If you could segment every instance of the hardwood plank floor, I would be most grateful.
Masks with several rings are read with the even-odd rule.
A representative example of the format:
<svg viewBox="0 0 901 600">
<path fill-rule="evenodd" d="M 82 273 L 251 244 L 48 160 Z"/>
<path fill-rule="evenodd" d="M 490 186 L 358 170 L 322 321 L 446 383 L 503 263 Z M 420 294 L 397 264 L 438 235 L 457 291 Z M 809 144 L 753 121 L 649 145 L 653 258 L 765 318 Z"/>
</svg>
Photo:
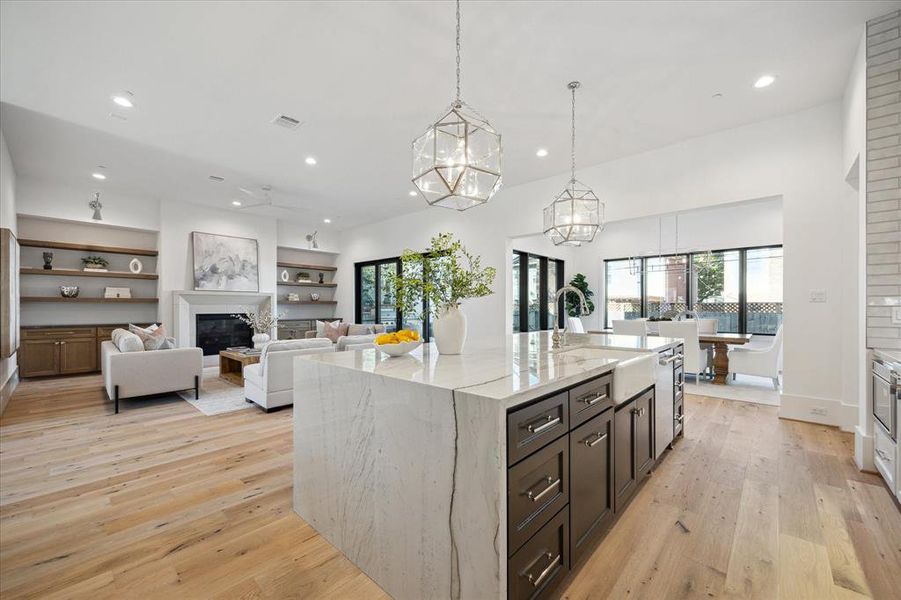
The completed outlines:
<svg viewBox="0 0 901 600">
<path fill-rule="evenodd" d="M 385 594 L 291 510 L 291 409 L 266 414 L 254 409 L 208 418 L 180 399 L 126 402 L 122 413 L 114 416 L 96 375 L 21 383 L 0 421 L 0 594 L 4 598 L 385 598 Z M 853 463 L 853 437 L 831 428 L 777 419 L 775 408 L 700 396 L 687 396 L 687 436 L 666 457 L 605 540 L 566 584 L 561 596 L 569 599 L 640 598 L 897 598 L 901 586 L 901 513 L 877 476 L 858 472 Z"/>
</svg>

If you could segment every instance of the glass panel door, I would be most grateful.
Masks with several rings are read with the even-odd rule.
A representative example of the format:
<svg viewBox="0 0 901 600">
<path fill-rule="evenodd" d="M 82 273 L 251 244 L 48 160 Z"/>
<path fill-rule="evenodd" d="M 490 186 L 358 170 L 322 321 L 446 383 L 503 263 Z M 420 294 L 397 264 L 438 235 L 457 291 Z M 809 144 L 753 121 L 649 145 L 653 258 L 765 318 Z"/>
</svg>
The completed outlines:
<svg viewBox="0 0 901 600">
<path fill-rule="evenodd" d="M 687 255 L 681 255 L 646 258 L 646 316 L 653 318 L 671 318 L 683 311 L 687 310 Z"/>
<path fill-rule="evenodd" d="M 541 329 L 540 317 L 541 313 L 540 288 L 540 258 L 529 255 L 528 260 L 528 331 L 537 331 Z"/>
<path fill-rule="evenodd" d="M 740 290 L 741 284 L 740 251 L 736 251 L 714 252 L 693 255 L 692 266 L 692 286 L 693 294 L 692 309 L 697 313 L 699 318 L 718 319 L 717 332 L 732 333 L 739 332 Z"/>
<path fill-rule="evenodd" d="M 630 269 L 630 260 L 607 261 L 605 269 L 606 284 L 605 288 L 606 302 L 606 327 L 612 327 L 612 320 L 619 320 L 640 318 L 642 302 L 641 265 L 642 261 L 638 259 Z"/>
<path fill-rule="evenodd" d="M 520 273 L 521 255 L 514 251 L 512 262 L 512 273 L 513 283 L 512 287 L 513 295 L 513 306 L 512 310 L 513 328 L 513 333 L 520 332 Z"/>
<path fill-rule="evenodd" d="M 783 251 L 781 247 L 752 249 L 746 251 L 747 332 L 761 334 L 775 334 L 782 321 L 783 295 Z"/>
<path fill-rule="evenodd" d="M 376 265 L 368 265 L 360 268 L 361 275 L 360 280 L 359 300 L 361 309 L 361 324 L 376 324 Z"/>
<path fill-rule="evenodd" d="M 397 307 L 394 289 L 391 283 L 393 277 L 397 271 L 396 262 L 378 264 L 379 273 L 378 282 L 378 296 L 379 302 L 378 313 L 379 323 L 384 324 L 389 332 L 397 330 Z"/>
</svg>

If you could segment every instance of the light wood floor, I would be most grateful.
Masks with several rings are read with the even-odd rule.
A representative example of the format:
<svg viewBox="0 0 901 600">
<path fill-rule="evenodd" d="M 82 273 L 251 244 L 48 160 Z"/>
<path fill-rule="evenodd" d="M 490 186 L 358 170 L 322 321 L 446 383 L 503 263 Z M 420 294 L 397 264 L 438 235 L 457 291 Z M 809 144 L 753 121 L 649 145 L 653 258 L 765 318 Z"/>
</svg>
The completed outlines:
<svg viewBox="0 0 901 600">
<path fill-rule="evenodd" d="M 382 598 L 383 592 L 291 511 L 291 410 L 262 413 L 252 409 L 215 417 L 205 417 L 185 402 L 126 403 L 122 413 L 114 416 L 95 376 L 21 383 L 0 421 L 0 594 L 4 598 Z M 566 586 L 565 598 L 709 598 L 814 599 L 898 598 L 901 587 L 901 514 L 877 476 L 859 473 L 852 463 L 853 437 L 830 428 L 778 420 L 774 408 L 697 396 L 687 398 L 687 436 L 667 457 L 602 544 Z"/>
</svg>

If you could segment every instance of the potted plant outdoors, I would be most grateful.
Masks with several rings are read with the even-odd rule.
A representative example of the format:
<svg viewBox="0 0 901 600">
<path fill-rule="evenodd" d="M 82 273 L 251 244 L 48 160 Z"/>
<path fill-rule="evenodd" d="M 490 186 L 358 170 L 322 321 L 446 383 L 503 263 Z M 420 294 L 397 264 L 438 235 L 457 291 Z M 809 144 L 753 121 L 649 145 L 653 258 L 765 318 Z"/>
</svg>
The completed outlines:
<svg viewBox="0 0 901 600">
<path fill-rule="evenodd" d="M 81 259 L 83 270 L 88 271 L 106 271 L 108 267 L 109 263 L 106 259 L 100 256 L 86 256 Z"/>
<path fill-rule="evenodd" d="M 590 289 L 587 281 L 585 275 L 581 273 L 577 273 L 572 279 L 569 284 L 582 292 L 585 298 L 588 312 L 584 314 L 580 314 L 580 304 L 578 296 L 572 292 L 565 292 L 565 308 L 568 316 L 573 317 L 587 316 L 594 312 L 595 306 L 591 299 L 594 294 Z"/>
<path fill-rule="evenodd" d="M 234 316 L 252 328 L 254 332 L 252 339 L 254 345 L 254 349 L 261 349 L 270 339 L 269 333 L 277 324 L 282 315 L 273 314 L 269 308 L 265 308 L 258 312 L 246 308 L 244 314 L 235 314 Z"/>
<path fill-rule="evenodd" d="M 398 307 L 406 314 L 419 314 L 425 298 L 433 318 L 434 336 L 438 352 L 442 354 L 459 354 L 463 351 L 467 330 L 466 316 L 460 308 L 463 300 L 491 295 L 496 272 L 494 267 L 481 267 L 480 257 L 474 256 L 457 240 L 449 233 L 441 233 L 431 239 L 429 246 L 423 251 L 405 250 L 401 257 L 402 270 L 389 277 L 390 286 L 394 291 Z"/>
</svg>

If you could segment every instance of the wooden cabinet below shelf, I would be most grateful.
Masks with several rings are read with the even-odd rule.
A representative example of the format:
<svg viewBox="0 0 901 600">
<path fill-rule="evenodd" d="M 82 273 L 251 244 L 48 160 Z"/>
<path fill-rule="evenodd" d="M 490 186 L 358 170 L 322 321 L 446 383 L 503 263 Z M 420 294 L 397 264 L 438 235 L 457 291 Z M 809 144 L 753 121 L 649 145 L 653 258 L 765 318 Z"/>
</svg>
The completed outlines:
<svg viewBox="0 0 901 600">
<path fill-rule="evenodd" d="M 100 346 L 103 341 L 109 340 L 113 329 L 129 327 L 125 325 L 79 326 L 69 327 L 53 326 L 23 328 L 19 360 L 20 375 L 24 378 L 96 372 L 100 369 Z M 148 326 L 143 322 L 140 326 Z"/>
<path fill-rule="evenodd" d="M 98 366 L 97 363 L 96 342 L 94 337 L 87 338 L 65 339 L 60 341 L 59 352 L 60 357 L 59 362 L 59 374 L 65 374 L 86 373 L 96 371 Z"/>
<path fill-rule="evenodd" d="M 58 339 L 27 339 L 22 341 L 18 358 L 21 377 L 34 377 L 55 375 L 59 374 L 60 357 Z"/>
</svg>

